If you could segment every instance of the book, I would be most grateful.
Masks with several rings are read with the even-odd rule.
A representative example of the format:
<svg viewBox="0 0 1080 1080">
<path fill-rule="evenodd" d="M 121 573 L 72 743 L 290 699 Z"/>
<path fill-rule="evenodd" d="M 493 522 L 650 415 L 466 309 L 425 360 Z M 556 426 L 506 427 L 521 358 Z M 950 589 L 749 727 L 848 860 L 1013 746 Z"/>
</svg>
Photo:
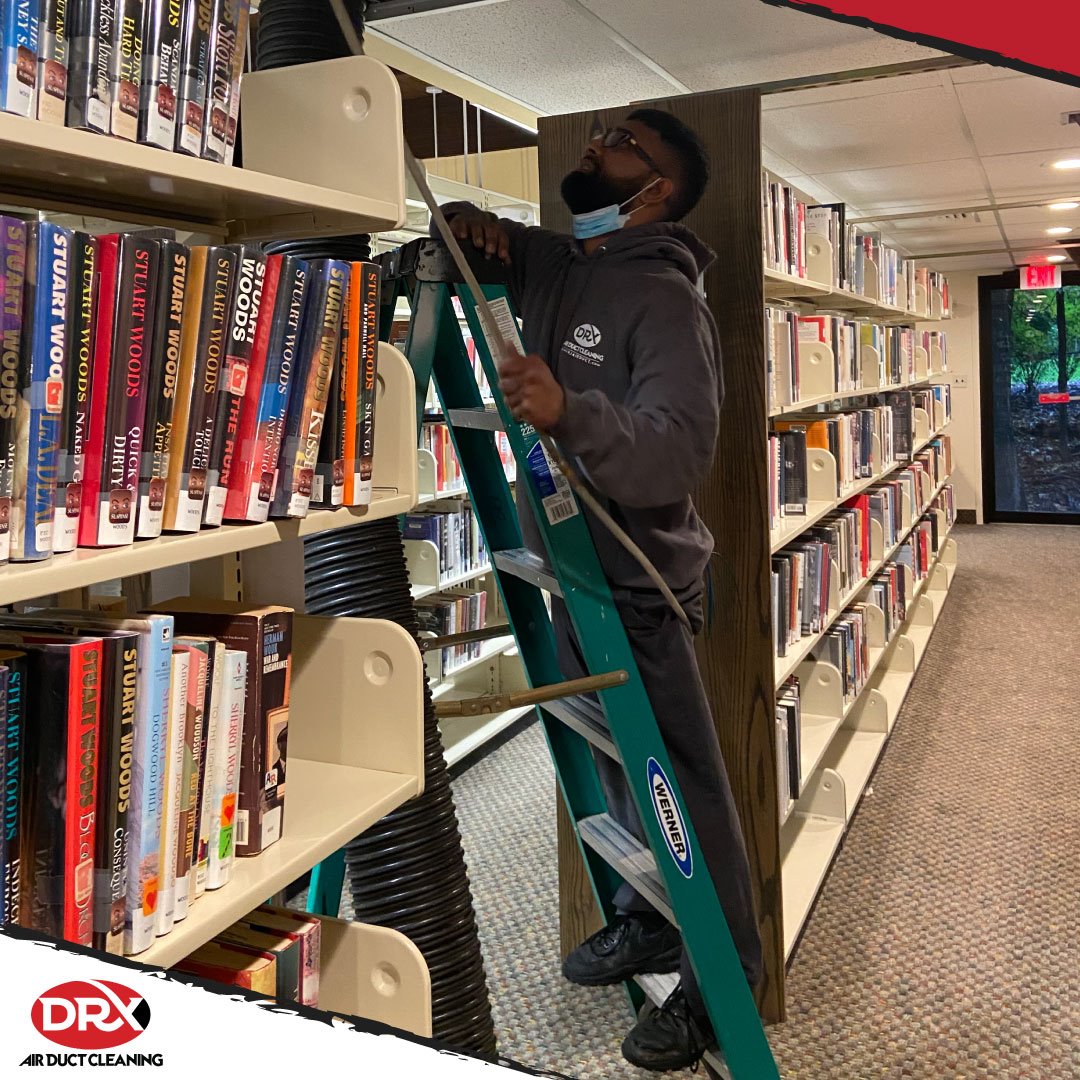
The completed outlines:
<svg viewBox="0 0 1080 1080">
<path fill-rule="evenodd" d="M 66 111 L 66 126 L 108 134 L 110 126 L 110 96 L 109 73 L 112 65 L 113 33 L 116 10 L 113 0 L 75 0 L 71 9 L 72 18 Z"/>
<path fill-rule="evenodd" d="M 276 977 L 274 994 L 279 1002 L 300 1002 L 302 970 L 300 941 L 298 935 L 269 930 L 257 929 L 242 921 L 232 925 L 214 939 L 220 943 L 242 947 L 274 955 L 276 962 L 275 971 Z"/>
<path fill-rule="evenodd" d="M 182 23 L 179 106 L 177 111 L 176 150 L 195 156 L 201 156 L 204 123 L 210 74 L 210 54 L 212 31 L 216 21 L 219 0 L 184 0 L 184 11 Z"/>
<path fill-rule="evenodd" d="M 161 240 L 160 258 L 152 342 L 146 376 L 146 395 L 147 399 L 139 480 L 138 504 L 135 534 L 137 538 L 154 538 L 162 533 L 170 461 L 173 450 L 173 433 L 190 251 L 186 246 L 172 240 Z"/>
<path fill-rule="evenodd" d="M 206 711 L 206 726 L 196 808 L 197 828 L 191 895 L 195 900 L 205 892 L 209 872 L 211 819 L 214 814 L 220 815 L 220 799 L 215 803 L 215 779 L 219 763 L 228 752 L 228 717 L 222 711 L 226 657 L 226 649 L 222 643 L 215 641 L 210 656 Z M 235 742 L 232 749 L 235 764 L 238 746 Z"/>
<path fill-rule="evenodd" d="M 181 783 L 179 797 L 175 871 L 176 881 L 175 921 L 180 922 L 187 916 L 190 898 L 191 875 L 195 854 L 195 841 L 198 825 L 196 817 L 199 772 L 203 753 L 207 682 L 210 654 L 214 643 L 208 638 L 177 637 L 173 648 L 186 650 L 189 658 Z"/>
<path fill-rule="evenodd" d="M 291 664 L 292 610 L 282 606 L 247 607 L 242 603 L 183 597 L 155 606 L 155 610 L 174 615 L 180 632 L 210 636 L 247 655 L 245 698 L 240 767 L 239 806 L 236 816 L 237 852 L 241 857 L 258 854 L 279 839 L 283 831 Z"/>
<path fill-rule="evenodd" d="M 37 82 L 38 95 L 36 116 L 39 120 L 59 125 L 65 125 L 68 72 L 70 23 L 67 0 L 42 0 L 39 33 Z"/>
<path fill-rule="evenodd" d="M 218 0 L 215 6 L 215 17 L 212 28 L 207 102 L 203 126 L 202 157 L 223 163 L 226 158 L 229 120 L 235 53 L 243 47 L 237 36 L 240 18 L 240 0 Z"/>
<path fill-rule="evenodd" d="M 11 505 L 14 488 L 19 408 L 20 397 L 18 387 L 21 359 L 23 324 L 23 299 L 25 278 L 26 228 L 22 221 L 7 216 L 0 220 L 0 254 L 2 258 L 3 284 L 0 360 L 0 562 L 6 562 L 10 556 L 11 536 Z"/>
<path fill-rule="evenodd" d="M 296 389 L 291 396 L 281 454 L 281 473 L 270 511 L 276 516 L 305 517 L 308 510 L 330 385 L 332 368 L 338 362 L 344 291 L 349 272 L 349 264 L 337 260 L 326 259 L 312 262 L 312 280 L 300 337 Z"/>
<path fill-rule="evenodd" d="M 355 481 L 354 496 L 358 505 L 368 505 L 372 502 L 375 440 L 375 426 L 379 324 L 381 305 L 381 272 L 378 264 L 360 262 L 361 309 L 360 314 L 360 341 L 359 354 L 362 366 L 358 423 L 358 477 Z"/>
<path fill-rule="evenodd" d="M 35 779 L 28 792 L 23 846 L 21 926 L 86 947 L 92 944 L 95 825 L 98 773 L 98 732 L 100 715 L 101 639 L 90 636 L 79 637 L 4 628 L 0 640 L 25 652 L 28 662 L 28 681 L 32 686 L 26 730 L 25 774 Z"/>
<path fill-rule="evenodd" d="M 238 124 L 241 80 L 244 68 L 249 29 L 251 0 L 238 0 L 237 47 L 234 51 L 229 100 L 229 112 L 227 126 L 225 163 L 232 166 L 234 158 Z"/>
<path fill-rule="evenodd" d="M 143 52 L 143 0 L 116 0 L 116 15 L 113 27 L 113 48 L 109 73 L 110 87 L 110 135 L 134 142 L 138 134 Z"/>
<path fill-rule="evenodd" d="M 207 889 L 220 888 L 230 880 L 236 849 L 236 818 L 239 798 L 240 768 L 245 719 L 248 655 L 244 650 L 225 649 L 218 736 L 215 742 L 213 769 L 209 781 Z"/>
<path fill-rule="evenodd" d="M 350 287 L 346 281 L 343 297 L 343 314 L 339 344 L 338 360 L 333 365 L 325 415 L 315 469 L 310 506 L 322 508 L 335 508 L 344 505 L 346 459 L 352 452 L 347 445 L 356 441 L 348 436 L 346 429 L 346 381 L 349 343 L 348 318 Z"/>
<path fill-rule="evenodd" d="M 268 259 L 264 287 L 265 301 L 260 308 L 239 435 L 242 452 L 231 473 L 225 516 L 234 520 L 266 522 L 279 477 L 279 463 L 288 408 L 296 378 L 297 352 L 310 274 L 308 263 L 292 256 L 273 255 Z"/>
<path fill-rule="evenodd" d="M 68 359 L 64 382 L 64 399 L 58 444 L 57 478 L 53 535 L 54 552 L 69 552 L 77 546 L 82 503 L 86 443 L 88 431 L 91 370 L 93 366 L 94 322 L 96 313 L 97 259 L 98 244 L 96 238 L 86 233 L 76 232 L 72 238 L 67 343 Z"/>
<path fill-rule="evenodd" d="M 276 991 L 276 960 L 272 954 L 257 953 L 212 941 L 201 946 L 193 953 L 173 966 L 173 970 L 252 991 L 273 999 Z"/>
<path fill-rule="evenodd" d="M 181 0 L 144 0 L 143 45 L 143 59 L 141 71 L 139 115 L 137 133 L 138 141 L 171 151 L 175 146 L 181 65 L 181 19 L 183 11 Z"/>
<path fill-rule="evenodd" d="M 36 115 L 39 19 L 39 0 L 6 0 L 0 9 L 2 17 L 3 51 L 0 73 L 0 109 L 26 117 Z"/>
<path fill-rule="evenodd" d="M 319 991 L 321 960 L 321 922 L 317 917 L 283 908 L 263 905 L 245 917 L 244 922 L 256 928 L 296 935 L 300 940 L 302 973 L 300 1003 L 315 1008 L 319 1006 Z"/>
<path fill-rule="evenodd" d="M 193 249 L 188 291 L 186 295 L 178 392 L 175 413 L 182 423 L 175 423 L 163 528 L 170 531 L 195 532 L 201 527 L 207 494 L 217 482 L 217 472 L 211 469 L 211 453 L 214 437 L 221 368 L 224 357 L 227 315 L 237 262 L 237 251 L 221 246 Z M 197 289 L 200 295 L 197 301 L 192 295 Z"/>
<path fill-rule="evenodd" d="M 190 657 L 186 649 L 172 647 L 169 706 L 165 756 L 163 760 L 163 793 L 159 819 L 158 892 L 154 931 L 158 937 L 167 935 L 174 927 L 176 912 L 177 861 L 186 733 L 188 723 L 187 703 Z"/>
<path fill-rule="evenodd" d="M 2 897 L 3 920 L 14 925 L 20 924 L 22 839 L 24 824 L 24 791 L 27 774 L 24 762 L 25 752 L 27 660 L 24 651 L 0 648 L 0 661 L 6 672 L 4 682 L 2 754 L 0 760 L 3 783 L 2 799 L 3 815 L 3 829 L 0 838 L 0 864 L 3 868 Z"/>
<path fill-rule="evenodd" d="M 119 243 L 115 319 L 112 332 L 101 476 L 96 515 L 90 507 L 91 522 L 96 517 L 96 539 L 84 538 L 85 546 L 118 546 L 132 543 L 135 535 L 147 395 L 147 370 L 150 365 L 157 294 L 157 271 L 161 251 L 157 241 L 138 234 L 121 234 Z"/>
<path fill-rule="evenodd" d="M 209 489 L 203 521 L 210 525 L 220 525 L 223 519 L 228 488 L 238 449 L 242 408 L 245 397 L 250 364 L 260 311 L 266 266 L 266 257 L 258 245 L 243 245 L 237 249 L 237 266 L 230 306 L 223 367 L 220 375 L 209 470 L 214 479 Z"/>
<path fill-rule="evenodd" d="M 47 221 L 28 225 L 21 348 L 14 486 L 11 509 L 11 560 L 26 561 L 46 559 L 52 554 L 58 448 L 67 348 L 68 296 L 72 232 Z"/>
</svg>

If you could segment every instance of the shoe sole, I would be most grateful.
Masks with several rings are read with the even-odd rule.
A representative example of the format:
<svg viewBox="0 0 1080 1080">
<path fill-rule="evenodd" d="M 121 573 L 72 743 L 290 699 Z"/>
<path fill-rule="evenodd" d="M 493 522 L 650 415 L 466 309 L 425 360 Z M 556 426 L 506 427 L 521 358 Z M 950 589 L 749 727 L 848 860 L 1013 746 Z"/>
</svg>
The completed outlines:
<svg viewBox="0 0 1080 1080">
<path fill-rule="evenodd" d="M 564 977 L 573 984 L 586 987 L 617 985 L 639 975 L 659 975 L 677 973 L 680 969 L 682 950 L 681 945 L 653 959 L 647 966 L 631 969 L 623 969 L 617 972 L 594 977 L 586 975 L 575 977 L 563 970 Z"/>
</svg>

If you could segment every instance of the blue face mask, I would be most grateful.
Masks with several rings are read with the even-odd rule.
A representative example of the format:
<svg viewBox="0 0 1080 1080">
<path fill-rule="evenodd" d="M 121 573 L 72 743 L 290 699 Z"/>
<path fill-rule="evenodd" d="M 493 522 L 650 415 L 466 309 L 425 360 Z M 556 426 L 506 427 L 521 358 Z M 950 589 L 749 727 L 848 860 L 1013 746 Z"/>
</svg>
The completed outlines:
<svg viewBox="0 0 1080 1080">
<path fill-rule="evenodd" d="M 627 205 L 657 183 L 663 178 L 659 176 L 622 204 L 614 204 L 593 211 L 572 215 L 572 230 L 576 240 L 585 240 L 620 230 L 639 207 L 625 214 L 621 213 L 622 207 Z"/>
</svg>

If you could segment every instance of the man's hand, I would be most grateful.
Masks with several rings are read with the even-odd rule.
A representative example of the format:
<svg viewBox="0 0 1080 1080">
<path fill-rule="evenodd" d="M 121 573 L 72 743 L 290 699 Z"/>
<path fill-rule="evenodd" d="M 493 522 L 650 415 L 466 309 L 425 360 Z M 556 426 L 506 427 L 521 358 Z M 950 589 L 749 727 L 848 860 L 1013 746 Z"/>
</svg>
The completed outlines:
<svg viewBox="0 0 1080 1080">
<path fill-rule="evenodd" d="M 565 393 L 541 357 L 535 354 L 524 356 L 508 350 L 498 368 L 500 389 L 515 418 L 528 423 L 542 432 L 549 432 L 563 416 L 565 409 Z"/>
<path fill-rule="evenodd" d="M 455 214 L 448 222 L 451 232 L 461 242 L 466 243 L 470 241 L 489 258 L 496 256 L 505 264 L 510 263 L 510 251 L 508 235 L 501 221 L 487 213 L 477 211 L 473 213 L 462 212 Z"/>
</svg>

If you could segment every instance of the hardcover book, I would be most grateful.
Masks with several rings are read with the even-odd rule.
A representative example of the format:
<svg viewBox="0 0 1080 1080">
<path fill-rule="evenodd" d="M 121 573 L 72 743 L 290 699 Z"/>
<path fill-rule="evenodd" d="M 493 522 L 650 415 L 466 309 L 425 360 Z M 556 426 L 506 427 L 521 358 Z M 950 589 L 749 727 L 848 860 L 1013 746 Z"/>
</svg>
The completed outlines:
<svg viewBox="0 0 1080 1080">
<path fill-rule="evenodd" d="M 7 0 L 0 8 L 2 18 L 3 42 L 2 68 L 0 68 L 0 109 L 26 117 L 33 117 L 36 112 L 39 22 L 39 0 Z"/>
<path fill-rule="evenodd" d="M 113 28 L 113 48 L 110 70 L 110 134 L 132 142 L 137 138 L 138 130 L 143 52 L 143 0 L 116 0 L 116 18 Z"/>
<path fill-rule="evenodd" d="M 206 888 L 215 889 L 224 886 L 231 877 L 236 850 L 236 820 L 239 796 L 241 754 L 243 746 L 248 654 L 242 650 L 225 649 L 218 737 L 215 741 L 214 766 L 209 778 L 210 785 L 208 819 L 208 858 Z"/>
<path fill-rule="evenodd" d="M 24 651 L 0 648 L 0 662 L 6 671 L 4 682 L 2 755 L 0 759 L 3 781 L 2 803 L 3 809 L 3 823 L 0 864 L 3 868 L 2 896 L 3 918 L 6 923 L 16 925 L 21 923 L 22 838 L 24 827 L 24 794 L 28 773 L 25 766 L 25 747 L 27 688 L 27 659 Z"/>
<path fill-rule="evenodd" d="M 110 94 L 109 73 L 112 65 L 113 33 L 116 12 L 113 0 L 76 0 L 72 7 L 72 26 L 66 113 L 66 126 L 108 134 L 110 126 Z"/>
<path fill-rule="evenodd" d="M 174 927 L 176 912 L 177 860 L 186 732 L 188 722 L 187 701 L 190 658 L 186 649 L 173 647 L 172 651 L 168 721 L 165 757 L 163 761 L 163 795 L 159 820 L 159 891 L 154 930 L 157 937 L 167 935 Z"/>
<path fill-rule="evenodd" d="M 201 156 L 204 122 L 210 74 L 210 53 L 213 27 L 216 22 L 220 0 L 185 0 L 182 30 L 180 73 L 180 90 L 175 149 L 196 156 Z"/>
<path fill-rule="evenodd" d="M 202 946 L 175 966 L 173 970 L 230 985 L 234 985 L 273 998 L 276 990 L 276 962 L 273 955 L 260 953 L 220 944 L 212 941 Z"/>
<path fill-rule="evenodd" d="M 26 225 L 20 220 L 4 216 L 0 221 L 0 256 L 3 260 L 2 266 L 4 287 L 0 328 L 2 343 L 0 350 L 0 562 L 6 562 L 10 556 L 11 536 L 11 505 L 14 488 L 20 395 L 18 391 L 23 329 L 23 300 L 25 284 Z"/>
<path fill-rule="evenodd" d="M 228 719 L 222 712 L 226 658 L 226 649 L 222 643 L 215 641 L 210 656 L 204 748 L 200 772 L 196 811 L 197 829 L 191 896 L 196 899 L 206 891 L 209 870 L 211 819 L 220 809 L 220 804 L 215 805 L 216 773 L 223 755 L 228 753 L 227 735 Z M 235 757 L 239 745 L 234 745 L 232 751 Z"/>
<path fill-rule="evenodd" d="M 228 130 L 233 73 L 236 52 L 243 47 L 237 37 L 240 18 L 240 0 L 218 0 L 210 48 L 210 62 L 206 112 L 204 118 L 202 157 L 224 163 L 227 154 Z"/>
<path fill-rule="evenodd" d="M 183 768 L 180 794 L 176 856 L 176 898 L 175 921 L 180 921 L 187 916 L 190 898 L 191 871 L 194 864 L 197 823 L 196 817 L 199 773 L 203 752 L 207 682 L 212 641 L 206 638 L 176 637 L 175 647 L 188 652 L 189 662 L 183 753 Z"/>
<path fill-rule="evenodd" d="M 183 6 L 180 0 L 144 0 L 143 51 L 138 128 L 138 141 L 172 151 L 175 145 L 181 62 L 181 21 Z"/>
<path fill-rule="evenodd" d="M 358 505 L 370 505 L 373 494 L 373 479 L 379 321 L 381 306 L 381 278 L 379 265 L 372 263 L 360 262 L 361 305 L 359 322 L 359 355 L 362 365 L 359 402 L 358 429 L 358 476 L 354 482 L 356 486 L 355 498 Z"/>
<path fill-rule="evenodd" d="M 71 30 L 67 0 L 42 0 L 39 33 L 37 84 L 38 88 L 37 116 L 39 120 L 59 125 L 65 125 L 69 53 L 69 36 Z"/>
</svg>

